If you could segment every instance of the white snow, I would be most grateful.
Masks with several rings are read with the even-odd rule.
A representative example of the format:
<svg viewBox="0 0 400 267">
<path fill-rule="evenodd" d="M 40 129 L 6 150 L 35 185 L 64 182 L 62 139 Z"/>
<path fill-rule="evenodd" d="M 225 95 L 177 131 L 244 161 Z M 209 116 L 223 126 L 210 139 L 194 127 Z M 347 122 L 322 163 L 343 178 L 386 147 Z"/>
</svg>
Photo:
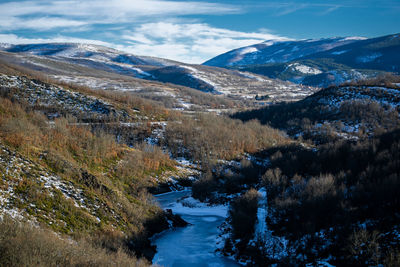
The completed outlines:
<svg viewBox="0 0 400 267">
<path fill-rule="evenodd" d="M 154 76 L 149 73 L 144 71 L 139 68 L 133 67 L 135 68 L 131 68 L 136 71 L 141 75 L 149 77 L 150 77 Z"/>
<path fill-rule="evenodd" d="M 365 40 L 369 38 L 364 37 L 354 36 L 352 37 L 347 37 L 342 40 Z"/>
<path fill-rule="evenodd" d="M 190 66 L 184 65 L 179 65 L 179 67 L 185 69 L 189 70 L 194 73 L 200 72 L 195 68 Z"/>
<path fill-rule="evenodd" d="M 12 45 L 8 43 L 0 43 L 0 48 L 5 49 L 7 49 L 11 47 Z"/>
<path fill-rule="evenodd" d="M 274 41 L 272 40 L 268 40 L 270 41 L 266 41 L 261 44 L 265 47 L 270 46 L 271 46 L 277 43 L 278 42 L 280 42 L 278 40 Z"/>
<path fill-rule="evenodd" d="M 191 72 L 189 75 L 196 79 L 203 81 L 203 82 L 208 84 L 215 89 L 219 86 L 215 83 L 216 82 L 210 80 L 208 74 L 192 67 L 183 65 L 178 66 L 185 69 L 192 71 Z"/>
<path fill-rule="evenodd" d="M 250 244 L 256 245 L 261 250 L 262 250 L 265 255 L 269 255 L 269 257 L 276 259 L 280 259 L 287 256 L 289 252 L 287 247 L 289 242 L 284 237 L 274 236 L 271 230 L 269 230 L 266 221 L 268 215 L 267 211 L 268 207 L 266 195 L 267 194 L 264 188 L 263 188 L 258 191 L 260 195 L 259 206 L 257 213 L 257 222 L 255 228 L 255 234 L 254 239 L 250 241 Z"/>
<path fill-rule="evenodd" d="M 173 212 L 178 214 L 193 215 L 199 216 L 200 215 L 218 216 L 223 217 L 227 217 L 228 211 L 228 206 L 226 205 L 213 205 L 211 206 L 201 202 L 191 197 L 190 197 L 182 199 L 178 202 L 174 203 L 169 207 L 167 208 L 171 208 Z"/>
<path fill-rule="evenodd" d="M 260 76 L 253 74 L 251 74 L 247 72 L 240 72 L 241 75 L 245 77 L 250 79 L 254 79 L 258 81 L 263 82 L 272 83 L 272 81 L 270 80 L 268 80 Z"/>
<path fill-rule="evenodd" d="M 289 65 L 293 69 L 305 74 L 318 74 L 322 73 L 322 71 L 318 69 L 312 67 L 297 63 L 294 63 Z"/>
<path fill-rule="evenodd" d="M 251 53 L 258 52 L 258 49 L 254 47 L 246 47 L 238 51 L 239 56 L 240 55 L 243 55 Z"/>
<path fill-rule="evenodd" d="M 265 188 L 263 188 L 258 191 L 260 195 L 259 205 L 257 213 L 257 221 L 255 229 L 255 232 L 256 238 L 264 239 L 266 231 L 267 231 L 266 219 L 267 215 L 267 205 L 266 192 Z"/>
<path fill-rule="evenodd" d="M 378 58 L 382 56 L 382 53 L 373 53 L 368 55 L 357 57 L 357 59 L 356 59 L 358 62 L 365 63 L 371 62 Z"/>
<path fill-rule="evenodd" d="M 340 55 L 345 53 L 349 51 L 345 50 L 341 50 L 343 51 L 336 51 L 331 53 L 331 54 L 336 55 Z"/>
</svg>

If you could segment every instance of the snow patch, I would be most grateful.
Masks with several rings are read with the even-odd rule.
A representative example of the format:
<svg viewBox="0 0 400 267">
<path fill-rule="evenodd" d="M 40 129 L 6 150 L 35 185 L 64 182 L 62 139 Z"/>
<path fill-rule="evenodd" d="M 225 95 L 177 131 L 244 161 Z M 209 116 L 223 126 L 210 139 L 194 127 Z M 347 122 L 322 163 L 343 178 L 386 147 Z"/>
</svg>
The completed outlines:
<svg viewBox="0 0 400 267">
<path fill-rule="evenodd" d="M 293 69 L 302 73 L 307 74 L 314 74 L 314 75 L 322 73 L 322 71 L 318 69 L 301 64 L 297 63 L 292 64 L 288 65 Z"/>
<path fill-rule="evenodd" d="M 365 40 L 369 38 L 364 37 L 354 36 L 352 37 L 347 37 L 343 39 L 344 41 L 351 40 Z"/>
<path fill-rule="evenodd" d="M 346 50 L 341 50 L 343 51 L 337 51 L 330 53 L 333 55 L 340 55 L 345 53 L 349 51 Z"/>
<path fill-rule="evenodd" d="M 181 214 L 199 216 L 199 215 L 206 216 L 212 216 L 227 217 L 228 211 L 228 206 L 224 205 L 208 205 L 197 200 L 191 197 L 186 197 L 188 198 L 184 198 L 178 202 L 173 203 L 166 208 L 170 208 L 173 212 L 177 214 Z"/>
<path fill-rule="evenodd" d="M 258 52 L 258 49 L 254 47 L 247 47 L 242 49 L 237 53 L 240 55 L 244 55 L 246 54 Z"/>
<path fill-rule="evenodd" d="M 382 56 L 382 53 L 374 53 L 372 54 L 359 57 L 358 56 L 356 60 L 361 63 L 366 63 L 374 61 L 378 58 Z"/>
</svg>

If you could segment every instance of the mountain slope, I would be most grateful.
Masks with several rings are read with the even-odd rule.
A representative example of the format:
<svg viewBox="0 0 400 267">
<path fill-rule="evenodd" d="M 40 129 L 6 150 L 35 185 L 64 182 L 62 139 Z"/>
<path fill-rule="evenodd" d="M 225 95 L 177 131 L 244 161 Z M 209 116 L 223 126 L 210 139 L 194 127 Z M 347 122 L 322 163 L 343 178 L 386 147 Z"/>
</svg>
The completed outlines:
<svg viewBox="0 0 400 267">
<path fill-rule="evenodd" d="M 324 59 L 329 59 L 338 64 L 342 64 L 357 69 L 371 69 L 396 72 L 400 72 L 400 35 L 398 34 L 362 40 L 339 47 L 334 48 L 330 50 L 317 53 L 303 57 L 305 59 L 319 60 Z"/>
<path fill-rule="evenodd" d="M 232 51 L 208 61 L 204 64 L 211 64 L 223 67 L 234 67 L 244 71 L 252 72 L 272 78 L 276 78 L 306 85 L 324 87 L 334 84 L 339 84 L 347 81 L 364 79 L 375 77 L 386 72 L 393 72 L 398 73 L 400 70 L 400 57 L 398 51 L 400 51 L 400 35 L 396 34 L 381 37 L 368 39 L 351 37 L 349 38 L 337 38 L 316 40 L 296 41 L 279 43 L 275 43 L 263 49 L 257 50 L 257 45 Z M 241 50 L 249 52 L 242 57 L 236 56 Z"/>
<path fill-rule="evenodd" d="M 2 52 L 0 56 L 9 62 L 20 64 L 32 69 L 52 73 L 51 78 L 63 81 L 77 83 L 81 85 L 96 86 L 103 88 L 137 92 L 139 88 L 143 94 L 150 94 L 152 89 L 157 91 L 157 97 L 153 94 L 152 98 L 161 97 L 169 97 L 168 102 L 172 102 L 175 95 L 182 99 L 187 103 L 191 102 L 190 97 L 175 93 L 181 86 L 215 94 L 224 95 L 219 99 L 226 98 L 247 105 L 252 105 L 267 102 L 291 101 L 301 99 L 315 91 L 315 88 L 298 86 L 298 85 L 240 71 L 200 65 L 191 65 L 162 59 L 130 55 L 113 49 L 99 46 L 76 44 L 38 44 L 34 45 L 10 45 L 3 48 L 6 52 Z M 120 82 L 127 79 L 123 77 L 129 77 L 130 83 Z M 151 90 L 143 90 L 143 89 L 151 87 Z M 166 92 L 158 88 L 166 88 Z M 101 74 L 97 73 L 100 69 Z"/>
<path fill-rule="evenodd" d="M 314 140 L 317 142 L 330 142 L 329 139 L 320 140 L 321 132 L 333 139 L 351 139 L 356 140 L 360 137 L 370 136 L 380 132 L 400 127 L 399 112 L 400 114 L 400 96 L 399 77 L 387 77 L 381 80 L 374 80 L 351 84 L 345 84 L 341 86 L 333 86 L 322 90 L 298 102 L 286 104 L 285 103 L 269 106 L 262 109 L 258 109 L 235 114 L 234 117 L 244 120 L 248 120 L 257 119 L 274 127 L 286 130 L 291 136 Z"/>
<path fill-rule="evenodd" d="M 140 56 L 138 56 L 123 52 L 107 47 L 97 45 L 74 43 L 44 43 L 42 44 L 8 45 L 3 47 L 3 51 L 14 53 L 24 53 L 32 55 L 43 56 L 59 60 L 77 64 L 93 68 L 114 72 L 121 74 L 127 74 L 134 77 L 142 78 L 150 76 L 145 70 L 134 66 L 148 66 L 143 68 L 145 69 L 157 66 L 157 67 L 177 64 L 173 61 L 159 58 Z"/>
<path fill-rule="evenodd" d="M 170 66 L 153 70 L 149 72 L 159 81 L 161 81 L 183 85 L 203 91 L 222 95 L 239 100 L 247 99 L 252 100 L 263 100 L 269 102 L 294 101 L 301 99 L 317 90 L 316 88 L 301 86 L 288 82 L 268 78 L 264 76 L 246 72 L 221 68 L 197 65 L 192 65 L 183 64 L 175 66 Z"/>
<path fill-rule="evenodd" d="M 19 53 L 23 52 L 35 55 L 69 58 L 79 58 L 90 59 L 94 61 L 112 62 L 119 63 L 124 63 L 132 65 L 145 65 L 164 66 L 174 64 L 174 61 L 170 60 L 152 57 L 134 55 L 103 46 L 90 44 L 72 43 L 43 43 L 40 44 L 6 45 L 3 49 L 8 52 Z"/>
<path fill-rule="evenodd" d="M 253 65 L 269 63 L 275 63 L 288 62 L 302 57 L 331 49 L 355 42 L 364 38 L 359 37 L 350 37 L 348 38 L 337 38 L 315 39 L 296 41 L 266 41 L 262 43 L 241 48 L 230 51 L 224 54 L 220 55 L 205 62 L 203 65 L 224 67 L 225 66 L 234 66 Z"/>
</svg>

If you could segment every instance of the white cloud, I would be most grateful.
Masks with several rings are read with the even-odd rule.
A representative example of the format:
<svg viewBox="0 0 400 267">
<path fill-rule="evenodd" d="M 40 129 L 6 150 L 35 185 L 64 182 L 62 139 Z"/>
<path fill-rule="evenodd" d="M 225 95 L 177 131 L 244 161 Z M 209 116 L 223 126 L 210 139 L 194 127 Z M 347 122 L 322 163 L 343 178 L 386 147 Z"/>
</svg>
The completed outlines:
<svg viewBox="0 0 400 267">
<path fill-rule="evenodd" d="M 213 27 L 203 23 L 189 23 L 187 18 L 181 16 L 192 15 L 229 14 L 242 12 L 241 8 L 236 6 L 203 1 L 144 0 L 89 0 L 85 1 L 71 0 L 32 0 L 30 1 L 16 1 L 0 3 L 0 33 L 0 41 L 10 43 L 78 42 L 100 44 L 137 54 L 167 58 L 190 63 L 200 63 L 219 54 L 232 49 L 256 43 L 269 39 L 282 39 L 281 37 L 271 34 L 264 30 L 249 33 Z M 28 30 L 37 33 L 37 38 L 30 39 L 15 34 L 17 30 Z M 83 36 L 82 32 L 88 33 L 86 39 L 55 35 L 67 32 L 71 35 Z"/>
<path fill-rule="evenodd" d="M 131 42 L 132 45 L 123 48 L 135 54 L 138 54 L 168 58 L 189 63 L 200 63 L 217 55 L 232 49 L 257 43 L 267 40 L 287 40 L 286 38 L 271 34 L 264 31 L 258 32 L 251 32 L 249 33 L 219 28 L 212 27 L 206 24 L 196 23 L 180 23 L 158 22 L 156 23 L 148 23 L 140 25 L 137 29 L 125 33 L 122 38 Z"/>
<path fill-rule="evenodd" d="M 66 19 L 62 18 L 50 17 L 45 17 L 26 19 L 21 19 L 13 17 L 2 16 L 0 19 L 0 29 L 5 30 L 27 29 L 31 29 L 40 31 L 44 31 L 56 28 L 64 28 L 77 27 L 87 25 L 87 23 L 82 21 Z"/>
<path fill-rule="evenodd" d="M 92 44 L 105 46 L 110 47 L 115 47 L 116 45 L 104 41 L 87 39 L 70 37 L 62 36 L 57 36 L 49 38 L 28 38 L 20 37 L 14 34 L 0 34 L 0 43 L 19 44 L 26 44 L 49 43 L 53 42 L 64 43 L 77 43 Z"/>
<path fill-rule="evenodd" d="M 74 21 L 74 23 L 91 24 L 102 24 L 131 23 L 143 19 L 148 19 L 156 17 L 176 16 L 209 14 L 218 14 L 239 13 L 240 9 L 232 5 L 195 1 L 178 1 L 156 0 L 89 0 L 85 1 L 71 0 L 61 0 L 55 1 L 44 0 L 40 1 L 13 1 L 0 4 L 0 10 L 2 10 L 2 22 L 11 21 L 15 24 L 11 29 L 32 29 L 29 23 L 25 23 L 29 20 L 29 15 L 34 17 L 33 21 L 47 18 L 47 25 L 35 22 L 37 27 L 41 26 L 45 29 L 52 28 L 51 24 L 55 24 L 55 27 L 59 27 L 62 21 Z M 11 27 L 10 22 L 1 28 Z M 78 26 L 65 23 L 64 27 L 73 26 Z"/>
</svg>

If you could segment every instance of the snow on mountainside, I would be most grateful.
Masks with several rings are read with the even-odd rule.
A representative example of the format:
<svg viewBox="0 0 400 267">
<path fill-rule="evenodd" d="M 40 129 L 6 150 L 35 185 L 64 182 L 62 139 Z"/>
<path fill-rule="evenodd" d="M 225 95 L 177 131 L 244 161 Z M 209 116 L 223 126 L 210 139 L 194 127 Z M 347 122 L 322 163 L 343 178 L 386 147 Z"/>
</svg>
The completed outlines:
<svg viewBox="0 0 400 267">
<path fill-rule="evenodd" d="M 269 102 L 292 101 L 301 99 L 311 94 L 318 89 L 306 86 L 301 86 L 293 83 L 271 79 L 264 76 L 246 72 L 199 65 L 188 65 L 182 64 L 177 66 L 171 66 L 155 69 L 149 72 L 154 77 L 160 81 L 178 84 L 201 90 L 207 92 L 224 95 L 236 99 L 248 99 L 265 100 Z"/>
<path fill-rule="evenodd" d="M 284 105 L 280 104 L 239 114 L 237 118 L 254 119 L 258 119 L 263 123 L 267 123 L 275 127 L 286 130 L 290 136 L 297 137 L 317 138 L 321 131 L 329 132 L 338 138 L 351 139 L 357 140 L 361 134 L 373 135 L 377 125 L 385 129 L 394 129 L 400 125 L 400 88 L 397 84 L 398 77 L 396 81 L 390 82 L 386 78 L 386 83 L 375 82 L 363 84 L 345 84 L 341 86 L 334 86 L 321 90 L 314 94 L 300 101 Z"/>
<path fill-rule="evenodd" d="M 234 50 L 216 57 L 204 63 L 206 65 L 235 68 L 267 76 L 267 77 L 280 79 L 311 86 L 325 87 L 331 85 L 336 85 L 353 80 L 373 78 L 386 72 L 400 73 L 400 36 L 396 34 L 369 39 L 358 37 L 337 38 L 263 43 Z"/>
<path fill-rule="evenodd" d="M 287 62 L 308 55 L 327 50 L 354 42 L 364 38 L 358 37 L 352 38 L 339 38 L 317 39 L 294 41 L 268 41 L 258 44 L 242 48 L 236 49 L 216 57 L 205 62 L 204 65 L 224 67 L 225 66 L 234 66 L 249 65 L 271 63 Z"/>
<path fill-rule="evenodd" d="M 32 55 L 41 56 L 94 68 L 121 74 L 125 74 L 139 78 L 146 78 L 151 76 L 146 70 L 152 67 L 161 67 L 175 64 L 175 62 L 170 60 L 152 57 L 138 56 L 127 53 L 103 46 L 89 44 L 69 43 L 46 43 L 44 44 L 7 45 L 0 46 L 1 51 L 2 50 L 13 53 L 24 53 Z M 146 67 L 138 67 L 140 66 L 148 66 Z"/>
<path fill-rule="evenodd" d="M 136 65 L 147 65 L 164 66 L 173 64 L 173 61 L 158 58 L 134 55 L 103 46 L 89 44 L 73 43 L 45 43 L 43 44 L 10 45 L 3 50 L 9 52 L 18 53 L 22 52 L 35 55 L 46 56 L 70 58 L 79 58 L 90 59 L 94 61 L 121 63 Z"/>
<path fill-rule="evenodd" d="M 53 78 L 65 82 L 71 82 L 92 87 L 99 87 L 103 89 L 109 89 L 140 92 L 147 87 L 140 84 L 146 83 L 148 88 L 149 81 L 168 83 L 154 87 L 162 87 L 174 85 L 188 87 L 205 92 L 209 92 L 243 102 L 244 99 L 259 103 L 268 100 L 267 102 L 292 101 L 301 99 L 313 93 L 317 89 L 306 86 L 301 86 L 288 82 L 271 79 L 261 75 L 215 67 L 199 65 L 191 65 L 157 58 L 133 56 L 113 49 L 95 45 L 53 43 L 55 44 L 15 45 L 3 50 L 8 52 L 0 55 L 9 58 L 15 54 L 15 58 L 9 59 L 14 65 L 16 60 L 25 66 L 29 64 L 29 68 L 44 72 Z M 109 77 L 110 73 L 137 78 L 134 86 L 121 82 L 121 77 Z M 76 70 L 77 66 L 87 67 L 93 71 L 80 69 Z M 104 71 L 100 78 L 94 70 Z M 91 72 L 89 76 L 82 74 Z"/>
</svg>

